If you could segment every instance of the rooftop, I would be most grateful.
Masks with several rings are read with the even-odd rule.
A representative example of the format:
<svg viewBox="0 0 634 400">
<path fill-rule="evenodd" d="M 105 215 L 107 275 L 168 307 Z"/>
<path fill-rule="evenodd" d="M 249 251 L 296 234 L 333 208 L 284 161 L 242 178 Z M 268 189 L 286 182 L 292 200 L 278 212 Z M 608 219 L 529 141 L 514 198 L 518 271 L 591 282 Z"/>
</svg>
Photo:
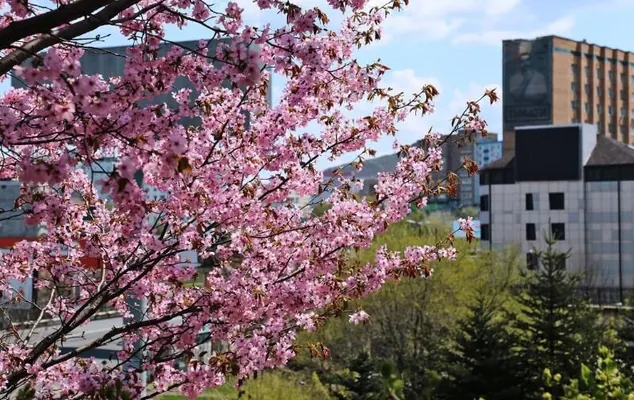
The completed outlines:
<svg viewBox="0 0 634 400">
<path fill-rule="evenodd" d="M 585 166 L 600 166 L 623 165 L 634 165 L 634 149 L 628 145 L 617 141 L 611 138 L 601 135 L 597 135 L 597 142 Z M 515 154 L 511 152 L 505 154 L 499 159 L 488 164 L 481 168 L 482 171 L 504 169 L 512 166 L 515 158 Z"/>
<path fill-rule="evenodd" d="M 530 40 L 550 38 L 554 38 L 574 43 L 583 43 L 589 46 L 595 46 L 611 51 L 621 51 L 625 53 L 633 53 L 629 50 L 620 49 L 590 42 L 587 39 L 577 40 L 557 35 L 545 35 L 543 36 L 539 36 L 531 38 L 519 38 L 507 39 L 503 40 L 503 42 L 507 41 Z"/>
</svg>

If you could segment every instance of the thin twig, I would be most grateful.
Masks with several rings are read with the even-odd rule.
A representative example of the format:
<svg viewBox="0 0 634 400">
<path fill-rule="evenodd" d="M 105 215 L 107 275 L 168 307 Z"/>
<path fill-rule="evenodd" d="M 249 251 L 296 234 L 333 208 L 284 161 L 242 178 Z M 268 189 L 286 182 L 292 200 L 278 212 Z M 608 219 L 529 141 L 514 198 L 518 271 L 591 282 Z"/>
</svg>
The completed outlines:
<svg viewBox="0 0 634 400">
<path fill-rule="evenodd" d="M 32 326 L 25 338 L 25 341 L 29 342 L 28 341 L 41 321 L 44 315 L 46 310 L 52 303 L 53 300 L 55 295 L 56 289 L 56 287 L 53 287 L 46 305 L 42 308 L 38 317 Z"/>
</svg>

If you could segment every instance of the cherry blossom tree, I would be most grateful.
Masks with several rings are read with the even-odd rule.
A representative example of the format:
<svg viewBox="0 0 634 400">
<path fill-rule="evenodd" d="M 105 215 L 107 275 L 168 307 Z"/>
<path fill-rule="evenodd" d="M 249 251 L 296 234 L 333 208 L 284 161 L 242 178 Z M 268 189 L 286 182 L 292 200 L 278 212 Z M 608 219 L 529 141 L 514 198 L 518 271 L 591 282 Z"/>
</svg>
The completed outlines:
<svg viewBox="0 0 634 400">
<path fill-rule="evenodd" d="M 424 208 L 428 197 L 455 191 L 457 175 L 435 183 L 430 175 L 441 168 L 440 135 L 420 133 L 424 146 L 400 146 L 400 160 L 394 172 L 379 174 L 375 200 L 360 199 L 352 193 L 358 182 L 341 174 L 326 180 L 314 164 L 321 158 L 334 158 L 353 152 L 357 169 L 363 168 L 363 158 L 373 155 L 370 142 L 397 133 L 397 124 L 413 112 L 420 117 L 432 111 L 436 88 L 427 85 L 408 98 L 379 84 L 388 67 L 378 63 L 363 65 L 354 59 L 355 50 L 381 37 L 380 24 L 391 11 L 402 8 L 399 0 L 372 7 L 363 0 L 328 0 L 329 8 L 343 17 L 337 29 L 330 29 L 326 12 L 317 8 L 303 8 L 285 0 L 257 0 L 254 6 L 284 15 L 285 24 L 248 27 L 243 20 L 243 9 L 234 2 L 221 6 L 200 0 L 53 0 L 0 0 L 0 73 L 3 80 L 14 74 L 26 83 L 26 89 L 10 89 L 0 100 L 0 179 L 20 181 L 21 192 L 13 210 L 0 210 L 0 220 L 22 215 L 27 223 L 41 225 L 46 233 L 34 241 L 21 241 L 0 258 L 0 289 L 11 293 L 13 280 L 22 281 L 37 273 L 37 289 L 47 296 L 31 329 L 23 332 L 10 323 L 0 342 L 0 399 L 19 393 L 32 398 L 148 398 L 175 388 L 192 397 L 234 375 L 238 382 L 265 368 L 282 366 L 295 355 L 294 338 L 299 329 L 317 329 L 329 316 L 346 312 L 355 324 L 372 318 L 350 303 L 378 289 L 389 279 L 429 277 L 435 260 L 455 257 L 450 241 L 410 248 L 401 254 L 380 248 L 373 264 L 359 265 L 349 262 L 350 249 L 368 247 L 375 236 L 409 213 L 411 203 Z M 94 31 L 106 26 L 116 29 L 131 42 L 123 76 L 109 79 L 83 73 L 79 61 L 98 38 Z M 62 354 L 59 348 L 70 333 L 81 329 L 107 306 L 129 316 L 128 296 L 148 299 L 143 318 L 111 329 L 81 348 Z M 207 36 L 195 52 L 174 44 L 165 55 L 156 50 L 167 41 L 165 28 L 190 24 L 204 29 Z M 471 134 L 486 132 L 478 102 L 470 102 L 464 112 L 452 121 L 452 132 L 466 127 Z M 183 263 L 178 254 L 191 250 L 214 263 L 202 286 L 187 286 L 197 268 Z M 310 215 L 287 201 L 290 193 L 317 199 L 327 190 L 328 209 L 322 216 Z M 115 366 L 81 358 L 83 352 L 116 342 L 124 343 Z M 190 357 L 202 327 L 209 328 L 209 340 L 226 344 L 225 349 L 201 360 Z M 266 101 L 271 69 L 286 80 L 280 102 L 272 106 Z M 101 159 L 116 156 L 117 168 L 95 183 L 81 166 L 102 170 Z M 373 101 L 375 108 L 367 116 L 351 117 L 346 113 L 361 101 Z M 172 91 L 176 77 L 184 76 L 197 88 L 194 101 L 189 90 Z M 33 334 L 43 317 L 59 322 L 44 338 Z M 146 395 L 134 375 L 142 370 L 153 374 L 153 385 Z M 147 100 L 171 92 L 179 107 L 149 104 Z M 153 200 L 143 189 L 144 184 L 168 194 L 164 200 Z M 137 370 L 123 368 L 131 357 L 142 354 L 143 362 Z M 85 259 L 99 259 L 98 268 L 88 269 Z M 207 51 L 210 40 L 221 40 L 215 52 Z M 179 357 L 188 361 L 181 371 L 173 363 Z M 322 357 L 329 351 L 316 345 L 311 350 Z M 198 124 L 185 126 L 182 118 L 197 118 Z M 471 174 L 478 169 L 472 161 L 464 162 Z M 494 91 L 485 93 L 492 102 L 497 99 Z M 470 232 L 470 221 L 463 221 L 462 228 Z"/>
</svg>

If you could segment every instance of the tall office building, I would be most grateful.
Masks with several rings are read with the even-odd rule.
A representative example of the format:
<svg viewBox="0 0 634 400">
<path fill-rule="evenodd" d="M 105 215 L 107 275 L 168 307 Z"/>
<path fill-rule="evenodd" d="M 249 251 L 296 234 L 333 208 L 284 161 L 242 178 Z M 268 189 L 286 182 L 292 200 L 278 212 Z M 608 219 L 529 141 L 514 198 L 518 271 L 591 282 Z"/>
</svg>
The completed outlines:
<svg viewBox="0 0 634 400">
<path fill-rule="evenodd" d="M 556 36 L 546 36 L 533 39 L 503 40 L 503 118 L 504 152 L 515 152 L 515 128 L 519 126 L 582 123 L 596 125 L 598 133 L 624 143 L 634 143 L 634 83 L 634 53 Z"/>
</svg>

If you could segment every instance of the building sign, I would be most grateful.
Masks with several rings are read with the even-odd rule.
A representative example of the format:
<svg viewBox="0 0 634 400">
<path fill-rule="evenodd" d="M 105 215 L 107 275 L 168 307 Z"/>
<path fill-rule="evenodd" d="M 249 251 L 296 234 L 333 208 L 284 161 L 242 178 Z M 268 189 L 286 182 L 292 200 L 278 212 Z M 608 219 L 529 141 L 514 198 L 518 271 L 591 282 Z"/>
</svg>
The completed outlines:
<svg viewBox="0 0 634 400">
<path fill-rule="evenodd" d="M 504 120 L 507 122 L 512 122 L 516 123 L 536 121 L 550 121 L 550 107 L 545 105 L 536 105 L 534 106 L 510 106 L 504 108 Z"/>
<path fill-rule="evenodd" d="M 454 237 L 457 238 L 466 238 L 466 233 L 458 228 L 460 228 L 460 225 L 458 221 L 458 220 L 454 220 L 453 222 L 452 220 L 452 230 L 454 233 Z M 474 234 L 475 238 L 480 239 L 481 235 L 481 225 L 480 220 L 472 220 L 473 224 Z"/>
<path fill-rule="evenodd" d="M 551 122 L 551 96 L 552 92 L 551 77 L 551 41 L 547 38 L 542 39 L 505 41 L 503 49 L 503 108 L 505 129 L 511 129 L 518 125 L 546 124 Z"/>
</svg>

